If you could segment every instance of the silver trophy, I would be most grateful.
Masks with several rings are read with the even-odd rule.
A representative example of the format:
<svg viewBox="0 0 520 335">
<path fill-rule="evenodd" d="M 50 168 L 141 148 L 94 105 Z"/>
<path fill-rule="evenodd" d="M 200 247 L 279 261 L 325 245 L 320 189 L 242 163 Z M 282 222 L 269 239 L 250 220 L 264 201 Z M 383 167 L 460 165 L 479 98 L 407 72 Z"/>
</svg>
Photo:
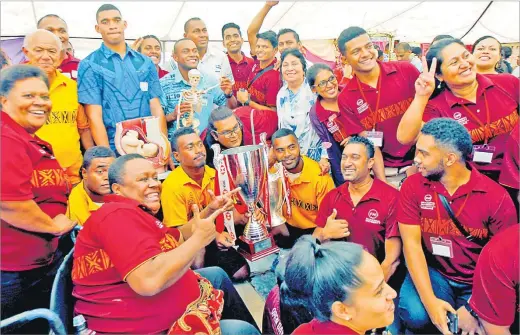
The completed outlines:
<svg viewBox="0 0 520 335">
<path fill-rule="evenodd" d="M 283 215 L 283 206 L 286 199 L 285 194 L 287 193 L 284 180 L 283 170 L 283 166 L 279 163 L 275 163 L 272 169 L 268 173 L 269 194 L 270 204 L 270 208 L 271 228 L 284 224 L 286 221 Z M 291 204 L 286 204 L 289 206 Z"/>
<path fill-rule="evenodd" d="M 270 206 L 261 199 L 262 191 L 268 187 L 268 166 L 263 145 L 248 145 L 225 150 L 221 153 L 232 188 L 241 187 L 239 194 L 247 206 L 250 217 L 248 222 L 245 227 L 243 236 L 240 236 L 238 240 L 239 252 L 250 261 L 254 261 L 270 254 L 277 252 L 279 250 L 267 229 L 265 215 L 258 215 L 258 213 L 266 213 L 264 206 Z M 261 207 L 257 206 L 260 202 Z"/>
</svg>

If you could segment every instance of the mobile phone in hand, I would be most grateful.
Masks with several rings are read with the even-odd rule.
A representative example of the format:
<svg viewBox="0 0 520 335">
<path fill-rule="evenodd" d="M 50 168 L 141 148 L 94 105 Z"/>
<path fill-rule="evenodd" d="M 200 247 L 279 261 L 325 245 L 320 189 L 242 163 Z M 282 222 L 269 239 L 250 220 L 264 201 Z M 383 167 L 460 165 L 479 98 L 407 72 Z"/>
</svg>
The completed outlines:
<svg viewBox="0 0 520 335">
<path fill-rule="evenodd" d="M 459 329 L 458 326 L 458 315 L 454 313 L 448 312 L 447 319 L 448 317 L 448 325 L 449 331 L 453 334 L 457 334 Z"/>
</svg>

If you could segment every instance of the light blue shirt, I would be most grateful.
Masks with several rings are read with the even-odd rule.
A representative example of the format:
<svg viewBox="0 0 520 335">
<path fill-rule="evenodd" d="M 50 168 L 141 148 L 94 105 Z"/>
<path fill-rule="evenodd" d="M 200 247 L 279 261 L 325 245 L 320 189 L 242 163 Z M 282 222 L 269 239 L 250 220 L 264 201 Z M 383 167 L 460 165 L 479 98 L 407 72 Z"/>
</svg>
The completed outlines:
<svg viewBox="0 0 520 335">
<path fill-rule="evenodd" d="M 214 87 L 201 96 L 202 104 L 202 109 L 200 113 L 194 113 L 194 117 L 200 122 L 198 128 L 200 135 L 208 126 L 210 113 L 213 109 L 213 105 L 224 106 L 227 102 L 224 92 L 220 88 L 219 81 L 214 74 L 199 70 L 201 73 L 201 79 L 197 89 L 204 90 Z M 182 76 L 178 68 L 175 68 L 174 71 L 161 78 L 160 85 L 164 94 L 161 99 L 161 104 L 166 115 L 172 113 L 178 104 L 183 90 L 190 90 L 191 86 Z M 173 133 L 176 130 L 177 124 L 176 120 L 168 123 L 168 136 L 170 140 Z M 189 117 L 189 113 L 185 113 L 180 117 L 185 118 Z"/>
</svg>

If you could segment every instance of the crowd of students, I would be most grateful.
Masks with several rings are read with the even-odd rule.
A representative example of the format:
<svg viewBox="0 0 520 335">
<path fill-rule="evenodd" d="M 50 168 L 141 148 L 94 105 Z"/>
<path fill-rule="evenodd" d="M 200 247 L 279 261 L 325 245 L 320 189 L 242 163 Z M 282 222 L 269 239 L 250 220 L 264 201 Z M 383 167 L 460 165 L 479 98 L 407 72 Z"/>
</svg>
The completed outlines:
<svg viewBox="0 0 520 335">
<path fill-rule="evenodd" d="M 436 36 L 425 55 L 402 42 L 396 48 L 397 61 L 387 61 L 362 27 L 348 27 L 336 38 L 343 65 L 338 69 L 308 61 L 296 30 L 260 31 L 264 20 L 278 1 L 267 1 L 246 30 L 253 58 L 244 55 L 242 31 L 235 23 L 224 24 L 221 33 L 226 53 L 208 46 L 209 34 L 202 18 L 192 18 L 184 24 L 184 38 L 177 41 L 164 70 L 161 66 L 161 40 L 149 34 L 129 45 L 125 41 L 126 22 L 119 8 L 107 3 L 97 10 L 95 28 L 103 40 L 101 47 L 81 61 L 73 57 L 66 21 L 54 14 L 45 15 L 24 41 L 25 64 L 11 65 L 3 52 L 0 82 L 1 122 L 1 319 L 38 307 L 48 307 L 52 281 L 65 255 L 74 247 L 73 278 L 74 313 L 83 315 L 90 329 L 102 333 L 239 334 L 363 334 L 374 331 L 423 334 L 461 332 L 465 334 L 518 334 L 518 202 L 519 172 L 518 111 L 520 99 L 520 82 L 507 60 L 507 51 L 496 38 L 487 35 L 476 41 L 470 52 L 460 40 L 447 35 Z M 238 237 L 252 215 L 235 199 L 236 190 L 221 193 L 212 147 L 227 149 L 262 143 L 263 133 L 267 140 L 270 169 L 282 169 L 289 194 L 282 211 L 285 222 L 269 228 L 278 246 L 291 251 L 280 266 L 279 282 L 267 298 L 276 297 L 276 303 L 268 305 L 261 330 L 232 284 L 251 277 L 250 264 L 234 247 L 232 232 L 217 229 L 225 212 L 231 212 Z M 115 136 L 118 122 L 155 115 L 172 151 L 169 175 L 160 181 L 156 168 L 140 154 L 117 155 Z M 202 108 L 194 114 L 192 103 L 181 99 L 183 92 L 192 88 L 188 73 L 199 70 Z M 452 330 L 447 315 L 458 316 L 458 329 Z M 39 326 L 20 330 L 31 333 L 46 331 Z M 184 126 L 182 120 L 192 116 L 197 121 Z M 74 246 L 69 242 L 79 228 Z"/>
</svg>

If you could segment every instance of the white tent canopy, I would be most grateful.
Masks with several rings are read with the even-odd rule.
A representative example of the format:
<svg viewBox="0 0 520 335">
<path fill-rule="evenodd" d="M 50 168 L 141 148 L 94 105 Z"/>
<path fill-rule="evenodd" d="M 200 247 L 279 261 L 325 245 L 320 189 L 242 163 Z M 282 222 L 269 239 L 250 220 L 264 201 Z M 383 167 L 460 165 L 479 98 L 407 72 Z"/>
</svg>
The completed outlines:
<svg viewBox="0 0 520 335">
<path fill-rule="evenodd" d="M 290 27 L 298 32 L 302 40 L 335 39 L 342 30 L 351 25 L 358 25 L 372 32 L 390 33 L 397 39 L 403 41 L 428 43 L 436 34 L 449 34 L 460 38 L 472 27 L 489 3 L 485 1 L 461 2 L 433 1 L 411 2 L 362 2 L 330 1 L 296 2 L 282 1 L 269 13 L 261 30 L 286 28 Z M 192 17 L 200 17 L 205 21 L 212 41 L 221 41 L 221 25 L 230 22 L 234 22 L 241 26 L 245 38 L 247 27 L 264 2 L 250 1 L 224 2 L 220 1 L 208 2 L 191 1 L 145 2 L 128 2 L 112 1 L 120 9 L 124 18 L 128 23 L 126 39 L 134 39 L 147 34 L 153 34 L 164 40 L 176 40 L 182 37 L 184 21 Z M 77 51 L 88 45 L 90 50 L 97 48 L 100 40 L 84 41 L 90 38 L 100 38 L 94 29 L 96 11 L 103 2 L 1 1 L 1 37 L 14 36 L 22 36 L 35 29 L 37 19 L 51 12 L 64 18 L 68 24 L 70 36 Z M 470 33 L 463 38 L 464 43 L 471 44 L 482 35 L 493 35 L 503 43 L 520 41 L 520 5 L 519 1 L 507 2 L 498 2 L 494 1 Z"/>
</svg>

